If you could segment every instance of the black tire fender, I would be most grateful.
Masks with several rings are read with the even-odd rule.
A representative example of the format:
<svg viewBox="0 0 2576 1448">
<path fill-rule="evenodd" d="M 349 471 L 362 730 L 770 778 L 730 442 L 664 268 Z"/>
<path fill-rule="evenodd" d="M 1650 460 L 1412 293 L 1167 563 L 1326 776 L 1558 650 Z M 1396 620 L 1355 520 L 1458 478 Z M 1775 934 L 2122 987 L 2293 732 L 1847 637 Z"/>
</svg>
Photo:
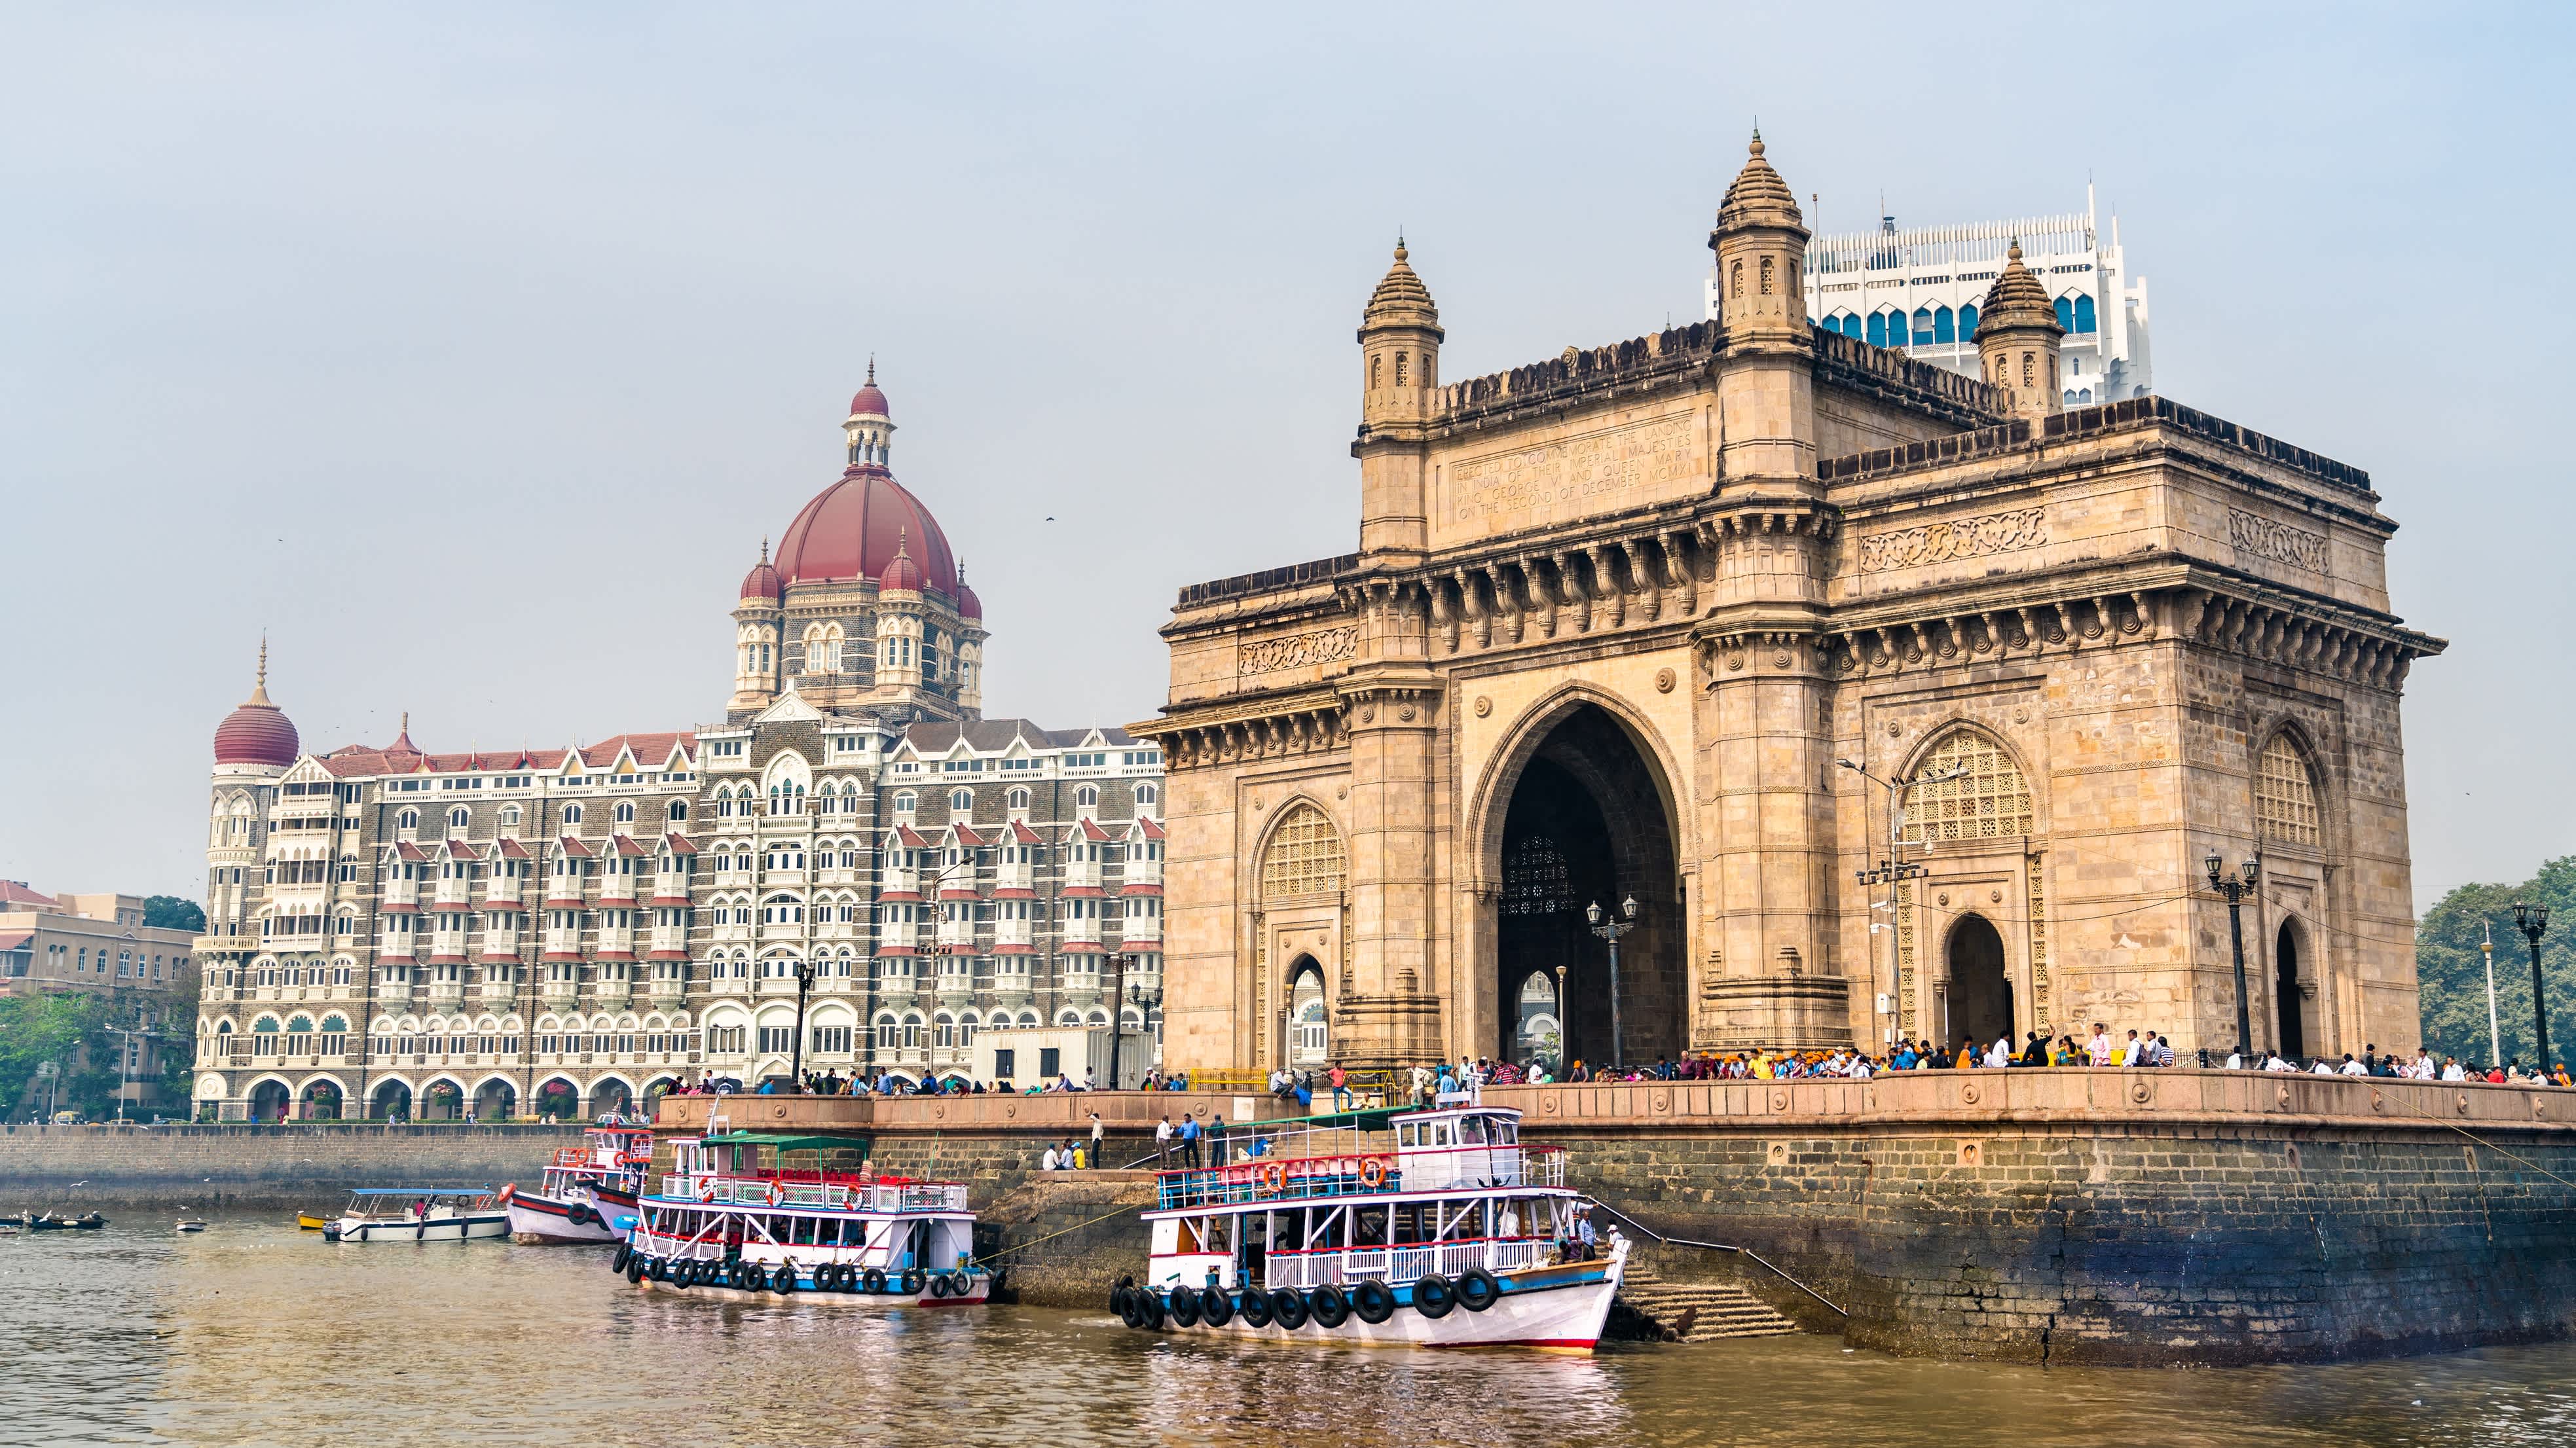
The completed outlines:
<svg viewBox="0 0 2576 1448">
<path fill-rule="evenodd" d="M 1503 1294 L 1503 1287 L 1490 1272 L 1480 1267 L 1472 1269 L 1459 1278 L 1457 1286 L 1459 1302 L 1471 1312 L 1481 1313 L 1495 1304 Z"/>
<path fill-rule="evenodd" d="M 1284 1329 L 1292 1331 L 1300 1328 L 1308 1321 L 1309 1311 L 1304 1297 L 1293 1289 L 1281 1287 L 1268 1294 L 1272 1320 Z"/>
<path fill-rule="evenodd" d="M 1268 1295 L 1255 1289 L 1246 1289 L 1243 1293 L 1237 1311 L 1247 1325 L 1256 1329 L 1268 1326 L 1274 1320 Z"/>
<path fill-rule="evenodd" d="M 872 1294 L 881 1294 L 887 1290 L 887 1279 L 883 1269 L 872 1267 L 865 1270 L 861 1280 L 861 1291 Z"/>
<path fill-rule="evenodd" d="M 1229 1295 L 1224 1289 L 1211 1287 L 1200 1294 L 1199 1310 L 1202 1321 L 1212 1328 L 1225 1327 L 1235 1315 L 1235 1308 Z"/>
<path fill-rule="evenodd" d="M 908 1268 L 903 1271 L 900 1281 L 900 1290 L 905 1295 L 918 1297 L 924 1289 L 925 1283 L 924 1273 L 918 1268 Z"/>
<path fill-rule="evenodd" d="M 1319 1327 L 1329 1330 L 1341 1327 L 1352 1313 L 1349 1298 L 1336 1286 L 1327 1284 L 1313 1289 L 1309 1295 L 1308 1307 L 1313 1319 Z"/>
<path fill-rule="evenodd" d="M 1412 1294 L 1414 1309 L 1425 1318 L 1437 1320 L 1449 1314 L 1457 1305 L 1457 1292 L 1455 1286 L 1444 1276 L 1432 1272 L 1413 1283 Z"/>
<path fill-rule="evenodd" d="M 1397 1305 L 1395 1294 L 1383 1281 L 1372 1278 L 1363 1281 L 1350 1291 L 1349 1300 L 1352 1311 L 1362 1322 L 1373 1325 L 1387 1321 L 1395 1312 Z"/>
<path fill-rule="evenodd" d="M 1162 1300 L 1149 1290 L 1140 1290 L 1135 1299 L 1140 1314 L 1140 1324 L 1146 1331 L 1159 1331 L 1164 1324 L 1165 1312 Z"/>
<path fill-rule="evenodd" d="M 798 1275 L 793 1265 L 783 1264 L 772 1275 L 769 1283 L 771 1290 L 781 1294 L 791 1294 L 799 1289 Z"/>
<path fill-rule="evenodd" d="M 1168 1308 L 1170 1316 L 1175 1325 L 1185 1328 L 1196 1326 L 1200 1318 L 1199 1297 L 1196 1291 L 1185 1286 L 1176 1286 L 1170 1289 Z"/>
</svg>

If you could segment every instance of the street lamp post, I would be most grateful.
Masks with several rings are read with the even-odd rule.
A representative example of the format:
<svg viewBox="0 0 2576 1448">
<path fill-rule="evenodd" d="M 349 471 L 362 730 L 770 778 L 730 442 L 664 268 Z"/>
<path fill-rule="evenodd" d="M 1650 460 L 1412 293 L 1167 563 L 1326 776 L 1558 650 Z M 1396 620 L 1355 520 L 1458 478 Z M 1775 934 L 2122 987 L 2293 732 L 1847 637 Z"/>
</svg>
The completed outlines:
<svg viewBox="0 0 2576 1448">
<path fill-rule="evenodd" d="M 801 1095 L 805 1088 L 801 1065 L 807 1003 L 811 985 L 816 975 L 816 964 L 808 958 L 795 961 L 795 973 L 798 984 L 796 1019 L 791 1061 L 791 1087 Z"/>
<path fill-rule="evenodd" d="M 2255 889 L 2258 876 L 2258 860 L 2250 857 L 2241 864 L 2240 878 L 2225 874 L 2222 857 L 2214 853 L 2205 858 L 2205 866 L 2211 887 L 2227 901 L 2230 921 L 2236 1003 L 2237 1029 L 2236 1054 L 2241 1060 L 2250 1056 L 2250 1020 L 2240 908 L 2242 900 Z"/>
<path fill-rule="evenodd" d="M 1902 803 L 1904 795 L 1915 787 L 1960 779 L 1970 772 L 1964 764 L 1938 774 L 1925 774 L 1908 781 L 1882 780 L 1853 760 L 1837 760 L 1837 765 L 1888 791 L 1888 848 L 1875 867 L 1856 870 L 1857 881 L 1865 886 L 1884 884 L 1889 887 L 1888 898 L 1891 970 L 1888 1012 L 1899 1018 L 1885 1030 L 1883 1044 L 1891 1049 L 1902 1025 L 1899 945 L 1896 936 L 1896 890 L 1902 883 L 1928 876 L 1928 866 L 1903 860 Z"/>
<path fill-rule="evenodd" d="M 1159 1009 L 1163 1002 L 1163 994 L 1159 987 L 1149 990 L 1142 983 L 1126 986 L 1125 1003 L 1135 1006 L 1139 1012 L 1140 1034 L 1151 1036 L 1150 1024 L 1153 1013 Z M 1113 1088 L 1116 1084 L 1116 1078 L 1113 1070 Z M 1117 1028 L 1123 1030 L 1123 1023 Z"/>
<path fill-rule="evenodd" d="M 1556 983 L 1555 1012 L 1558 1028 L 1558 1041 L 1557 1058 L 1553 1066 L 1553 1072 L 1562 1078 L 1570 1053 L 1570 1018 L 1566 994 L 1567 966 L 1561 961 L 1555 968 Z"/>
<path fill-rule="evenodd" d="M 1610 973 L 1610 999 L 1612 1019 L 1612 1066 L 1614 1071 L 1623 1068 L 1621 1015 L 1619 997 L 1619 939 L 1634 928 L 1639 906 L 1632 895 L 1624 899 L 1621 906 L 1624 919 L 1605 919 L 1606 913 L 1596 900 L 1587 907 L 1587 917 L 1592 924 L 1592 933 L 1607 941 Z"/>
<path fill-rule="evenodd" d="M 2529 943 L 2533 981 L 2536 1039 L 2535 1070 L 2545 1075 L 2549 1068 L 2549 1051 L 2547 1027 L 2547 1012 L 2542 972 L 2541 942 L 2548 923 L 2548 905 L 2517 902 L 2513 906 L 2515 922 Z"/>
<path fill-rule="evenodd" d="M 1121 1047 L 1123 1039 L 1122 1002 L 1126 993 L 1125 972 L 1129 956 L 1123 951 L 1111 957 L 1113 965 L 1112 989 L 1110 993 L 1112 1044 L 1110 1061 L 1111 1071 L 1110 1090 L 1121 1090 Z"/>
</svg>

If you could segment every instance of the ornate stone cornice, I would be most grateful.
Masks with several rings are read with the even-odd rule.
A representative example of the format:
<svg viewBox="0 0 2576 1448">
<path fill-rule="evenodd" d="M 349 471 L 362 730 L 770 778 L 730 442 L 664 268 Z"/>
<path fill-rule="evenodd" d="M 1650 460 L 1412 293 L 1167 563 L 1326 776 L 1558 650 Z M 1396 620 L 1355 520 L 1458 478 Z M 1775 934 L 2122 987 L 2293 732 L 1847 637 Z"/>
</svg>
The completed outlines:
<svg viewBox="0 0 2576 1448">
<path fill-rule="evenodd" d="M 1173 771 L 1324 753 L 1344 747 L 1349 741 L 1348 702 L 1331 687 L 1298 690 L 1254 700 L 1240 700 L 1218 707 L 1175 711 L 1163 718 L 1129 725 L 1129 734 L 1159 743 Z"/>
</svg>

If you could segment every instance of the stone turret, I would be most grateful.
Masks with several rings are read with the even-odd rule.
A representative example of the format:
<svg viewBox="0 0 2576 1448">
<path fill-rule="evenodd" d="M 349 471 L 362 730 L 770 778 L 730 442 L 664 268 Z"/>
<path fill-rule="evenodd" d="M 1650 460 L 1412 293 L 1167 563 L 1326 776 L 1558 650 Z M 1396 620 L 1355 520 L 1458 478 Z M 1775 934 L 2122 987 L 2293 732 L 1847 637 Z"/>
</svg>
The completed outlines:
<svg viewBox="0 0 2576 1448">
<path fill-rule="evenodd" d="M 1748 160 L 1725 195 L 1708 242 L 1717 259 L 1724 341 L 1717 362 L 1725 436 L 1719 467 L 1721 491 L 1748 486 L 1763 491 L 1814 491 L 1815 442 L 1811 344 L 1802 291 L 1803 257 L 1809 234 L 1792 193 L 1767 160 L 1758 129 L 1750 140 Z"/>
<path fill-rule="evenodd" d="M 2060 412 L 2059 349 L 2064 332 L 2042 281 L 2024 265 L 2017 239 L 2008 250 L 2006 266 L 1984 298 L 1975 335 L 1986 381 L 2009 392 L 2011 414 L 2018 418 L 2040 418 Z"/>
<path fill-rule="evenodd" d="M 770 560 L 767 539 L 762 541 L 759 563 L 745 576 L 733 617 L 737 625 L 737 667 L 734 691 L 727 705 L 729 712 L 754 711 L 767 707 L 776 697 L 781 659 L 781 631 L 783 624 L 783 590 L 778 572 Z"/>
<path fill-rule="evenodd" d="M 1437 409 L 1438 353 L 1444 334 L 1432 296 L 1408 263 L 1408 252 L 1400 237 L 1391 266 L 1370 297 L 1357 338 L 1363 350 L 1363 417 L 1353 452 L 1362 467 L 1361 552 L 1419 554 L 1428 547 L 1424 431 Z"/>
</svg>

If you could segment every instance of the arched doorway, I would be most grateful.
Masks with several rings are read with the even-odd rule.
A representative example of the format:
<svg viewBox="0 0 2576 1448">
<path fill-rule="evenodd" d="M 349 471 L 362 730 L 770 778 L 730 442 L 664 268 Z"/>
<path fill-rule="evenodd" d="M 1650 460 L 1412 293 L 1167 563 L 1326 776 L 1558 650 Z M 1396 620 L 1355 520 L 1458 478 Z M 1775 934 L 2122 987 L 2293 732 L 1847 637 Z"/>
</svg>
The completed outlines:
<svg viewBox="0 0 2576 1448">
<path fill-rule="evenodd" d="M 2006 971 L 2003 941 L 1995 926 L 1980 914 L 1962 916 L 1950 934 L 1947 957 L 1948 973 L 1949 1046 L 1968 1039 L 1982 1049 L 2000 1037 L 2011 1038 L 2015 1029 L 2013 991 Z"/>
<path fill-rule="evenodd" d="M 662 1099 L 677 1087 L 678 1083 L 674 1077 L 660 1076 L 647 1083 L 644 1094 L 644 1103 L 647 1114 L 654 1112 Z"/>
<path fill-rule="evenodd" d="M 477 1090 L 474 1100 L 474 1111 L 478 1121 L 503 1121 L 510 1118 L 516 1107 L 516 1089 L 511 1083 L 496 1077 L 486 1080 Z"/>
<path fill-rule="evenodd" d="M 1544 1064 L 1555 1070 L 1562 1070 L 1562 1034 L 1557 1005 L 1557 987 L 1554 979 L 1548 972 L 1532 971 L 1524 980 L 1515 1004 L 1516 1029 L 1513 1035 L 1511 1060 L 1520 1065 Z"/>
<path fill-rule="evenodd" d="M 255 1122 L 271 1122 L 284 1120 L 291 1094 L 287 1084 L 274 1080 L 265 1080 L 255 1086 L 250 1097 L 250 1119 Z"/>
<path fill-rule="evenodd" d="M 431 1083 L 424 1092 L 421 1119 L 427 1121 L 444 1121 L 461 1119 L 464 1099 L 463 1089 L 454 1081 L 442 1079 Z"/>
<path fill-rule="evenodd" d="M 2275 994 L 2277 1007 L 2279 1051 L 2286 1059 L 2297 1061 L 2306 1055 L 2304 1036 L 2298 936 L 2292 923 L 2284 921 L 2277 936 Z"/>
<path fill-rule="evenodd" d="M 412 1093 L 408 1085 L 398 1080 L 381 1082 L 371 1097 L 370 1118 L 389 1121 L 407 1119 L 411 1116 Z"/>
<path fill-rule="evenodd" d="M 1562 996 L 1547 1013 L 1559 1038 L 1555 1054 L 1599 1066 L 1615 1059 L 1631 1065 L 1681 1053 L 1686 1025 L 1683 943 L 1686 937 L 1678 893 L 1676 830 L 1662 774 L 1619 720 L 1596 704 L 1577 704 L 1544 731 L 1512 785 L 1495 866 L 1502 888 L 1497 907 L 1495 1000 L 1501 1003 L 1497 1055 L 1524 1060 L 1524 996 L 1540 976 L 1551 999 L 1562 979 Z M 1634 928 L 1620 941 L 1616 1042 L 1608 945 L 1594 934 L 1585 912 L 1596 903 L 1613 918 L 1632 896 L 1639 904 Z"/>
<path fill-rule="evenodd" d="M 627 1083 L 610 1077 L 594 1084 L 591 1105 L 593 1116 L 626 1113 L 632 1104 L 633 1094 Z"/>
<path fill-rule="evenodd" d="M 570 1081 L 557 1076 L 541 1084 L 534 1095 L 535 1110 L 538 1117 L 559 1121 L 573 1120 L 579 1114 L 579 1091 Z"/>
<path fill-rule="evenodd" d="M 342 1093 L 338 1084 L 327 1079 L 317 1079 L 307 1085 L 301 1095 L 302 1113 L 304 1119 L 337 1120 L 341 1113 Z"/>
<path fill-rule="evenodd" d="M 1285 1057 L 1292 1071 L 1310 1071 L 1323 1069 L 1330 1061 L 1329 1006 L 1325 995 L 1322 968 L 1311 956 L 1300 956 L 1291 966 Z"/>
</svg>

